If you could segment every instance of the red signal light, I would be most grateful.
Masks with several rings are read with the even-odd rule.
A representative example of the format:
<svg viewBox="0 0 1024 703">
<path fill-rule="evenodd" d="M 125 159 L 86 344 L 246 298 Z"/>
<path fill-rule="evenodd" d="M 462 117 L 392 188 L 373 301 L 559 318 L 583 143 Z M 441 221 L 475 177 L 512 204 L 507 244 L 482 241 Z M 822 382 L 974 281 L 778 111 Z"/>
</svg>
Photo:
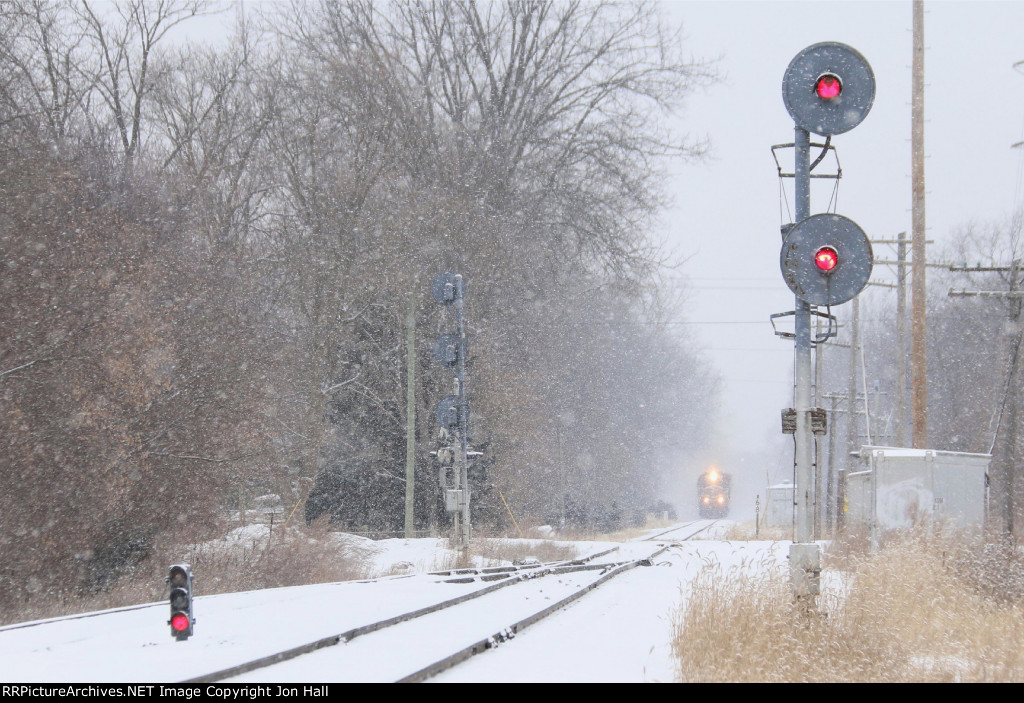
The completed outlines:
<svg viewBox="0 0 1024 703">
<path fill-rule="evenodd" d="M 189 629 L 190 624 L 188 616 L 183 613 L 176 613 L 171 617 L 170 625 L 175 632 L 184 632 Z"/>
<path fill-rule="evenodd" d="M 821 272 L 828 273 L 835 269 L 838 263 L 838 254 L 834 248 L 830 247 L 822 247 L 816 253 L 814 259 L 816 265 Z"/>
<path fill-rule="evenodd" d="M 842 91 L 842 83 L 839 77 L 830 73 L 825 73 L 818 78 L 815 84 L 815 93 L 822 99 L 830 100 L 839 96 Z"/>
<path fill-rule="evenodd" d="M 169 597 L 170 617 L 168 623 L 171 628 L 171 633 L 178 641 L 187 640 L 193 633 L 194 623 L 192 605 L 192 595 L 193 577 L 190 566 L 186 564 L 171 565 L 166 581 L 171 585 Z"/>
</svg>

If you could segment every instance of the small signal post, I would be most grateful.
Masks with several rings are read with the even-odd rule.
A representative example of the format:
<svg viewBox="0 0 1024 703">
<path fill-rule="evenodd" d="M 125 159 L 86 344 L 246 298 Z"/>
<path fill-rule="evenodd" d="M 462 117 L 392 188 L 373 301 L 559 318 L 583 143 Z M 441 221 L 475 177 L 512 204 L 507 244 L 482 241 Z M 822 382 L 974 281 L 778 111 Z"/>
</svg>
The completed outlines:
<svg viewBox="0 0 1024 703">
<path fill-rule="evenodd" d="M 195 619 L 194 619 L 192 599 L 193 577 L 191 567 L 187 564 L 176 564 L 169 567 L 167 581 L 170 587 L 169 603 L 170 607 L 170 618 L 168 622 L 170 626 L 172 636 L 179 641 L 187 640 L 193 633 Z"/>
</svg>

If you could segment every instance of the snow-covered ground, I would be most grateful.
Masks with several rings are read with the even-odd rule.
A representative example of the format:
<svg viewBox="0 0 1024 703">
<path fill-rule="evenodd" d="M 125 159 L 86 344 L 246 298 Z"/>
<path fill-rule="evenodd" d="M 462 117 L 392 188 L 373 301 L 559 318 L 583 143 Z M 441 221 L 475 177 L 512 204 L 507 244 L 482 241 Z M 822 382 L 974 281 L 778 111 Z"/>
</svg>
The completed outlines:
<svg viewBox="0 0 1024 703">
<path fill-rule="evenodd" d="M 179 681 L 298 645 L 437 600 L 439 591 L 453 587 L 415 576 L 196 597 L 196 634 L 184 643 L 173 640 L 168 631 L 166 602 L 30 627 L 16 626 L 0 627 L 0 679 L 4 682 L 114 682 L 143 683 Z M 687 542 L 664 553 L 653 567 L 634 569 L 613 579 L 551 617 L 528 628 L 513 639 L 434 678 L 439 682 L 598 682 L 669 682 L 677 678 L 671 650 L 674 614 L 685 604 L 687 586 L 701 570 L 764 569 L 785 565 L 788 542 L 732 542 L 708 539 Z M 387 659 L 410 656 L 397 645 L 374 664 L 342 676 L 337 657 L 345 657 L 347 646 L 330 647 L 312 661 L 298 660 L 286 673 L 263 669 L 244 676 L 248 683 L 281 680 L 315 683 L 334 680 L 389 681 Z M 357 543 L 381 574 L 420 573 L 434 569 L 449 559 L 443 539 L 392 539 Z M 589 553 L 614 543 L 580 543 L 580 553 Z M 457 632 L 461 623 L 450 619 L 446 625 Z M 629 543 L 621 546 L 624 554 L 632 549 Z"/>
</svg>

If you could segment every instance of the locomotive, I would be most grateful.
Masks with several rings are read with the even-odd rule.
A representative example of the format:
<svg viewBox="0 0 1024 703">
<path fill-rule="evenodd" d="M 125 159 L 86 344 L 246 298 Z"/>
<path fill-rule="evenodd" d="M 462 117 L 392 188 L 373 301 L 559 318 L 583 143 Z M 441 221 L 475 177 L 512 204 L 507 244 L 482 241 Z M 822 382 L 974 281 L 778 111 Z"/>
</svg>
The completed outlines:
<svg viewBox="0 0 1024 703">
<path fill-rule="evenodd" d="M 699 476 L 697 483 L 698 495 L 698 513 L 700 517 L 706 519 L 723 518 L 728 515 L 730 506 L 731 480 L 731 475 L 720 471 L 716 467 L 711 467 Z"/>
</svg>

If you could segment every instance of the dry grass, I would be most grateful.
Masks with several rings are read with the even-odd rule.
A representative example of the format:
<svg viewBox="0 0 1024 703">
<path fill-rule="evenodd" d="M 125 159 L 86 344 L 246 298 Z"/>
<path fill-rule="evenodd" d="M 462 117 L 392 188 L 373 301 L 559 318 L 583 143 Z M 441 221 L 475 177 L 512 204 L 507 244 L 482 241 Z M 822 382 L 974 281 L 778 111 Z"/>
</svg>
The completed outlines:
<svg viewBox="0 0 1024 703">
<path fill-rule="evenodd" d="M 826 554 L 824 576 L 834 575 L 832 588 L 824 587 L 816 613 L 808 614 L 795 605 L 787 574 L 776 570 L 764 574 L 724 573 L 709 568 L 694 582 L 687 608 L 677 615 L 675 647 L 682 681 L 756 682 L 1024 682 L 1024 560 L 1019 549 L 975 549 L 949 535 L 912 534 L 892 539 L 874 556 L 858 551 L 857 546 L 841 545 L 838 555 Z"/>
<path fill-rule="evenodd" d="M 793 527 L 758 526 L 751 520 L 746 522 L 731 524 L 722 539 L 730 541 L 747 541 L 754 540 L 777 541 L 787 541 L 793 539 Z"/>
<path fill-rule="evenodd" d="M 251 530 L 241 535 L 231 533 L 221 540 L 194 545 L 182 560 L 190 564 L 197 575 L 197 593 L 205 595 L 359 579 L 369 576 L 365 556 L 354 547 L 347 547 L 333 539 L 325 524 L 318 523 L 308 526 L 301 524 L 284 528 L 276 526 L 266 530 Z"/>
<path fill-rule="evenodd" d="M 64 592 L 58 594 L 41 593 L 28 600 L 8 604 L 4 607 L 0 607 L 0 626 L 113 608 L 153 602 L 165 595 L 162 588 L 154 585 L 155 577 L 147 581 L 143 579 L 122 580 L 109 591 L 93 594 L 76 594 Z M 161 587 L 166 573 L 166 568 L 160 578 Z"/>
<path fill-rule="evenodd" d="M 83 593 L 40 594 L 37 598 L 10 608 L 0 607 L 0 625 L 154 602 L 164 599 L 168 595 L 165 580 L 169 564 L 189 562 L 196 576 L 196 594 L 203 595 L 366 578 L 368 572 L 365 556 L 354 547 L 347 547 L 332 538 L 324 525 L 307 526 L 301 523 L 284 529 L 277 525 L 250 526 L 245 532 L 228 532 L 224 538 L 183 548 L 176 545 L 157 544 L 148 558 L 136 566 L 131 574 L 119 580 L 108 590 L 93 594 Z"/>
</svg>

